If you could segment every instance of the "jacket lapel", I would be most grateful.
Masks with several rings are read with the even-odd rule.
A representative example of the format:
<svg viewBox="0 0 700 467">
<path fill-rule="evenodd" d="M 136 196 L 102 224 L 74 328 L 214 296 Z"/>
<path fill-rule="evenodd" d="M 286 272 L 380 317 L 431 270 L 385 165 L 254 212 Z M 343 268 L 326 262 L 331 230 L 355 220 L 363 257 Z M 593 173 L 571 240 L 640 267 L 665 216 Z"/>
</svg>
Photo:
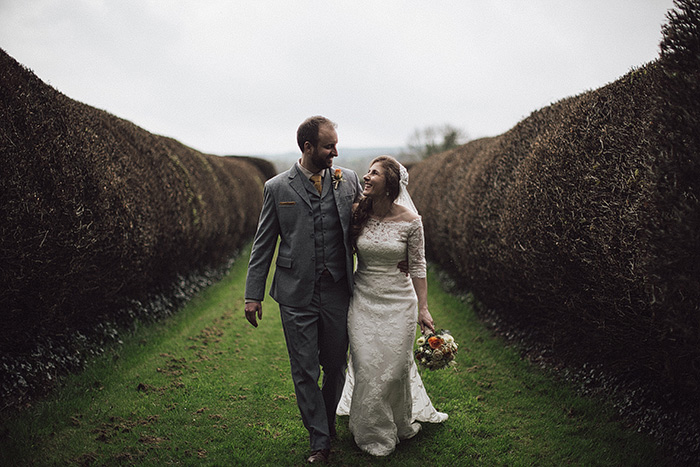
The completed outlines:
<svg viewBox="0 0 700 467">
<path fill-rule="evenodd" d="M 349 231 L 350 218 L 351 206 L 347 206 L 347 200 L 345 195 L 348 193 L 348 187 L 344 187 L 350 182 L 345 181 L 339 183 L 337 190 L 332 186 L 334 198 L 345 237 Z M 336 171 L 332 166 L 327 176 L 330 177 Z M 343 172 L 343 179 L 345 174 Z"/>
<path fill-rule="evenodd" d="M 306 203 L 311 208 L 311 202 L 307 191 L 304 185 L 305 180 L 303 176 L 299 172 L 295 164 L 289 171 L 289 181 L 290 185 L 297 193 Z"/>
</svg>

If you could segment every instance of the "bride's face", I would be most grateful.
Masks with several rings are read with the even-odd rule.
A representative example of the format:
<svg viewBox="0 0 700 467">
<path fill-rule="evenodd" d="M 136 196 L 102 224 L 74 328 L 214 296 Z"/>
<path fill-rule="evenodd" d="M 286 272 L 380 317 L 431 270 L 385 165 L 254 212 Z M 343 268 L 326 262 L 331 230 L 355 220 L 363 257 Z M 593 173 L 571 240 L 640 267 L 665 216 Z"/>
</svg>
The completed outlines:
<svg viewBox="0 0 700 467">
<path fill-rule="evenodd" d="M 381 164 L 378 162 L 372 165 L 364 176 L 364 186 L 363 195 L 371 197 L 386 196 L 386 179 L 384 173 L 384 169 Z"/>
</svg>

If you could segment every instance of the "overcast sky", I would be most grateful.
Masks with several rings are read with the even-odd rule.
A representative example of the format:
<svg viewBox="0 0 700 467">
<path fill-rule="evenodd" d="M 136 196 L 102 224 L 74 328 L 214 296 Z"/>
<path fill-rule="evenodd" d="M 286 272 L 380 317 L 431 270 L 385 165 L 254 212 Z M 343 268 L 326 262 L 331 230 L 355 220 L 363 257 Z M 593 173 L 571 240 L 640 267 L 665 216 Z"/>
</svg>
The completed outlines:
<svg viewBox="0 0 700 467">
<path fill-rule="evenodd" d="M 122 117 L 154 133 L 169 136 L 206 153 L 261 155 L 296 151 L 295 131 L 305 117 L 321 113 L 338 123 L 339 149 L 385 146 L 404 146 L 414 129 L 447 123 L 464 130 L 471 139 L 501 134 L 534 111 L 566 97 L 603 86 L 658 56 L 662 25 L 674 2 L 667 0 L 208 0 L 0 0 L 0 47 L 48 83 L 70 97 Z"/>
</svg>

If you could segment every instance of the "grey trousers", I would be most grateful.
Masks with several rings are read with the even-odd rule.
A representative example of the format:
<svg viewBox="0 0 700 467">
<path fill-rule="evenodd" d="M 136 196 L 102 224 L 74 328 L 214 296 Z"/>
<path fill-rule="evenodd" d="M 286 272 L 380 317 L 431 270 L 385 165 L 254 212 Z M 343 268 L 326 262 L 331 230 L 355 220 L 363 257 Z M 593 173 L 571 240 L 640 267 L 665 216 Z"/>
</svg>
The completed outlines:
<svg viewBox="0 0 700 467">
<path fill-rule="evenodd" d="M 347 365 L 348 336 L 347 331 L 347 315 L 350 296 L 345 278 L 335 283 L 331 276 L 322 276 L 315 284 L 312 302 L 306 307 L 300 308 L 280 305 L 281 317 L 290 360 L 292 377 L 298 404 L 304 425 L 309 432 L 311 451 L 330 448 L 330 436 L 335 433 L 335 412 L 343 390 Z M 320 366 L 323 370 L 323 379 L 321 388 L 319 388 Z"/>
</svg>

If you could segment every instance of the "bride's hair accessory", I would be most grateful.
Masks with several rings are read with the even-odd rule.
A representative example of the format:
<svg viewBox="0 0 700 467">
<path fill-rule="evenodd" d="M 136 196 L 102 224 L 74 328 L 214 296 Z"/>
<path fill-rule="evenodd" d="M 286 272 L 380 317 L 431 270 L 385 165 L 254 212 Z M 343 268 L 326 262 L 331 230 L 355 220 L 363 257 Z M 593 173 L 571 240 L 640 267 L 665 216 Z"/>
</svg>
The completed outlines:
<svg viewBox="0 0 700 467">
<path fill-rule="evenodd" d="M 412 211 L 413 213 L 418 214 L 418 212 L 407 189 L 407 187 L 409 180 L 409 176 L 408 171 L 402 164 L 398 163 L 399 164 L 400 178 L 400 183 L 399 194 L 395 202 L 397 204 L 405 207 Z"/>
<path fill-rule="evenodd" d="M 399 163 L 400 177 L 400 183 L 404 186 L 408 186 L 409 176 L 407 169 L 403 165 Z"/>
</svg>

